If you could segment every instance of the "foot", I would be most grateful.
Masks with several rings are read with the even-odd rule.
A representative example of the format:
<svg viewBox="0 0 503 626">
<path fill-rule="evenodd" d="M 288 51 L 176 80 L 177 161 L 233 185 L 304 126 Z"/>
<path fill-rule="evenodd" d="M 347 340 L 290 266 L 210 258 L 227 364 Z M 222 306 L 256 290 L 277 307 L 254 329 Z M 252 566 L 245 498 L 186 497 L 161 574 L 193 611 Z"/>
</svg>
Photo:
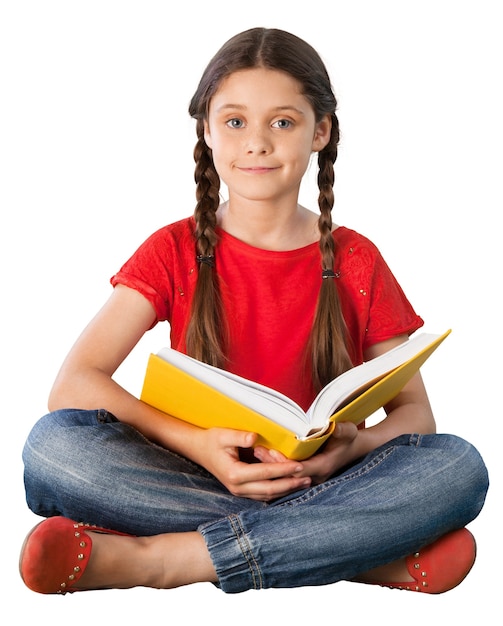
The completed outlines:
<svg viewBox="0 0 503 626">
<path fill-rule="evenodd" d="M 357 582 L 361 582 L 377 584 L 384 584 L 396 581 L 413 582 L 414 580 L 408 571 L 406 557 L 380 567 L 375 568 L 366 572 L 359 576 Z"/>
<path fill-rule="evenodd" d="M 170 588 L 196 582 L 208 581 L 217 582 L 217 577 L 203 538 L 198 532 L 167 534 L 149 537 L 135 537 L 114 531 L 74 521 L 64 517 L 56 516 L 45 520 L 39 524 L 27 535 L 21 551 L 19 566 L 22 579 L 31 590 L 45 594 L 57 594 L 89 589 L 124 588 L 139 586 Z"/>
<path fill-rule="evenodd" d="M 474 537 L 465 527 L 451 532 L 441 537 L 436 541 L 404 559 L 370 571 L 358 577 L 355 581 L 425 593 L 436 594 L 443 593 L 452 589 L 461 583 L 470 571 L 475 561 L 476 555 L 476 545 Z M 405 576 L 404 565 L 407 572 Z"/>
</svg>

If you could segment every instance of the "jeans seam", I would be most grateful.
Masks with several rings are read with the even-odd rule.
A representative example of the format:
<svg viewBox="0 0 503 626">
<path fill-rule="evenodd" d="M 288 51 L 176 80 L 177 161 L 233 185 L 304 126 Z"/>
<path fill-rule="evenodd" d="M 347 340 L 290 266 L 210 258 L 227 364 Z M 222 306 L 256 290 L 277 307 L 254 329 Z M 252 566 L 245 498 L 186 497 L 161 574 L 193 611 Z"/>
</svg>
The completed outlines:
<svg viewBox="0 0 503 626">
<path fill-rule="evenodd" d="M 252 579 L 254 589 L 263 589 L 263 581 L 259 565 L 253 554 L 251 547 L 240 519 L 237 515 L 230 515 L 228 518 L 242 554 L 247 563 Z"/>
<path fill-rule="evenodd" d="M 422 435 L 420 434 L 415 433 L 410 435 L 409 444 L 410 445 L 416 447 L 420 447 L 421 445 L 422 439 Z"/>
</svg>

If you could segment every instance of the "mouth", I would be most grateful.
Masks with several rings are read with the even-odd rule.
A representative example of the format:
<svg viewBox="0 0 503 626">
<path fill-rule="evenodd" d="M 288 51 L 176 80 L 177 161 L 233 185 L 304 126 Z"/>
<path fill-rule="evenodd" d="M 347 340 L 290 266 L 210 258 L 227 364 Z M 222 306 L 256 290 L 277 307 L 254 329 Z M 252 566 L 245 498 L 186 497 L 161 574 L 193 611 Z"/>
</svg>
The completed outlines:
<svg viewBox="0 0 503 626">
<path fill-rule="evenodd" d="M 246 173 L 253 174 L 257 175 L 270 173 L 280 168 L 276 167 L 268 167 L 258 166 L 254 166 L 252 167 L 238 167 L 239 171 Z"/>
</svg>

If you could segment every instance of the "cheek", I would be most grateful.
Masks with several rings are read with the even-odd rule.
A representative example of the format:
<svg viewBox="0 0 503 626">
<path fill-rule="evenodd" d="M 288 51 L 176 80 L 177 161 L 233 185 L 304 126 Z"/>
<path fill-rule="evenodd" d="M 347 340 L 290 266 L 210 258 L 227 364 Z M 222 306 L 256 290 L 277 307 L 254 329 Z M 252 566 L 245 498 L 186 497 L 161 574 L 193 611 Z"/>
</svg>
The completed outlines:
<svg viewBox="0 0 503 626">
<path fill-rule="evenodd" d="M 214 166 L 217 173 L 223 181 L 226 177 L 226 172 L 228 169 L 228 164 L 229 160 L 226 156 L 218 142 L 213 137 L 212 143 L 211 154 Z"/>
<path fill-rule="evenodd" d="M 219 165 L 221 167 L 232 162 L 236 151 L 232 143 L 228 140 L 224 139 L 217 134 L 213 134 L 211 138 L 211 145 L 212 155 L 215 166 Z"/>
<path fill-rule="evenodd" d="M 296 156 L 295 161 L 297 168 L 305 171 L 312 161 L 316 154 L 312 151 L 311 147 L 311 143 L 307 142 L 303 142 L 301 146 L 298 143 L 295 147 L 295 152 Z"/>
</svg>

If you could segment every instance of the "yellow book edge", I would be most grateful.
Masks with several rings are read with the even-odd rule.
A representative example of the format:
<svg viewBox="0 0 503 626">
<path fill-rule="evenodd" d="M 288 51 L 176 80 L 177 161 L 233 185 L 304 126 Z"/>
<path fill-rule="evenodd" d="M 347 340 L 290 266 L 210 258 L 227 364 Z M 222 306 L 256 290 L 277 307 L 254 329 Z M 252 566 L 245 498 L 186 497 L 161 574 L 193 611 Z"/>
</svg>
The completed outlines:
<svg viewBox="0 0 503 626">
<path fill-rule="evenodd" d="M 370 387 L 362 392 L 360 387 L 359 395 L 334 413 L 327 421 L 327 426 L 317 435 L 307 438 L 299 439 L 294 433 L 264 416 L 221 393 L 193 376 L 184 372 L 155 354 L 150 354 L 140 399 L 144 402 L 169 415 L 203 428 L 217 427 L 241 430 L 257 433 L 258 437 L 256 444 L 278 450 L 290 459 L 303 460 L 313 455 L 332 433 L 337 422 L 348 421 L 358 424 L 389 402 L 418 370 L 451 331 L 449 330 L 409 360 L 372 383 Z"/>
<path fill-rule="evenodd" d="M 259 435 L 256 444 L 279 450 L 288 457 L 297 459 L 310 457 L 330 435 L 335 425 L 330 423 L 327 430 L 322 437 L 310 440 L 299 440 L 294 433 L 200 381 L 196 378 L 184 372 L 155 354 L 150 354 L 145 379 L 140 399 L 144 402 L 171 416 L 191 423 L 202 428 L 220 427 L 253 432 Z"/>
<path fill-rule="evenodd" d="M 360 423 L 392 400 L 401 390 L 451 332 L 449 329 L 434 341 L 403 364 L 392 370 L 379 380 L 366 385 L 367 389 L 361 393 L 361 389 L 355 392 L 353 400 L 345 403 L 330 419 L 336 423 L 346 421 L 350 421 L 356 424 Z"/>
</svg>

